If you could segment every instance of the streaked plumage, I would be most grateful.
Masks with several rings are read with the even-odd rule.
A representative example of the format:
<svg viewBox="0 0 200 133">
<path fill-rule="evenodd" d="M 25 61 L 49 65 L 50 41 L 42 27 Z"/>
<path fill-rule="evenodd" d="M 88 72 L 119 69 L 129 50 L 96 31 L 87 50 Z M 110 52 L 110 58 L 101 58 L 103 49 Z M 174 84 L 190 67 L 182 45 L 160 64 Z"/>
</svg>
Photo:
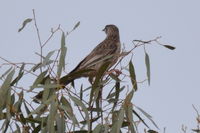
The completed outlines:
<svg viewBox="0 0 200 133">
<path fill-rule="evenodd" d="M 106 62 L 110 62 L 108 69 L 112 67 L 117 61 L 120 53 L 121 52 L 121 48 L 119 32 L 118 28 L 114 25 L 106 25 L 103 31 L 105 31 L 106 35 L 107 35 L 104 41 L 103 41 L 92 50 L 90 54 L 85 57 L 69 74 L 65 76 L 60 79 L 60 84 L 61 84 L 65 86 L 70 83 L 74 80 L 81 77 L 88 77 L 91 79 L 95 76 L 100 67 Z M 72 76 L 73 74 L 82 70 L 86 70 L 87 69 L 92 69 L 92 71 L 86 72 L 81 75 L 77 76 Z M 42 96 L 43 92 L 40 92 L 39 94 L 35 96 L 35 98 L 40 99 Z"/>
</svg>

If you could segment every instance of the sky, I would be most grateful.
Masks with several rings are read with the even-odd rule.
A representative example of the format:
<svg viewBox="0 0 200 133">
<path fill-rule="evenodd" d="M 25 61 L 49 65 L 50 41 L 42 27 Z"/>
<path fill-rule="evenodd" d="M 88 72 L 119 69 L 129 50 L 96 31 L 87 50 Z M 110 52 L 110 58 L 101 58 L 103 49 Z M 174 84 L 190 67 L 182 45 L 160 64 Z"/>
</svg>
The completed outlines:
<svg viewBox="0 0 200 133">
<path fill-rule="evenodd" d="M 1 19 L 0 24 L 0 56 L 5 58 L 10 61 L 15 62 L 36 62 L 40 60 L 34 53 L 39 51 L 39 46 L 35 30 L 32 25 L 28 25 L 21 33 L 16 32 L 21 26 L 22 22 L 27 18 L 32 18 L 32 9 L 35 9 L 37 21 L 41 36 L 41 40 L 45 41 L 50 34 L 50 28 L 56 28 L 60 23 L 62 28 L 68 31 L 80 20 L 80 26 L 71 34 L 67 38 L 66 44 L 68 49 L 67 54 L 67 64 L 66 69 L 70 71 L 99 43 L 106 37 L 102 30 L 107 24 L 114 24 L 118 26 L 120 33 L 121 42 L 125 44 L 126 49 L 130 49 L 133 47 L 132 40 L 136 39 L 147 40 L 153 39 L 158 36 L 162 36 L 160 42 L 175 46 L 176 50 L 172 51 L 158 45 L 154 45 L 146 47 L 148 53 L 150 57 L 151 69 L 151 86 L 146 83 L 139 85 L 139 89 L 134 95 L 134 104 L 142 108 L 151 115 L 162 131 L 165 126 L 167 132 L 181 132 L 181 124 L 187 125 L 189 129 L 196 127 L 195 119 L 196 113 L 192 107 L 192 103 L 200 110 L 199 96 L 200 92 L 199 84 L 200 66 L 199 60 L 200 54 L 199 50 L 200 34 L 200 18 L 199 14 L 200 10 L 200 0 L 146 0 L 103 0 L 99 1 L 91 0 L 63 0 L 55 1 L 43 0 L 25 1 L 27 0 L 15 1 L 8 0 L 0 2 L 0 15 Z M 143 48 L 134 51 L 133 61 L 136 72 L 137 78 L 140 82 L 145 78 L 146 70 L 145 65 Z M 48 51 L 59 47 L 60 34 L 56 34 L 53 39 L 45 50 Z M 0 60 L 0 64 L 5 63 L 3 60 Z"/>
</svg>

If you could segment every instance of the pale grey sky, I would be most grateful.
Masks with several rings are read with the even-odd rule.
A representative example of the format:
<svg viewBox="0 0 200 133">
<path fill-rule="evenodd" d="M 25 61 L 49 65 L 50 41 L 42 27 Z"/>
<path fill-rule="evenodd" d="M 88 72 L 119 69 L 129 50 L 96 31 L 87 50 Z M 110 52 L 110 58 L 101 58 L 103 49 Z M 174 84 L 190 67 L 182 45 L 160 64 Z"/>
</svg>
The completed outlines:
<svg viewBox="0 0 200 133">
<path fill-rule="evenodd" d="M 45 41 L 49 34 L 52 27 L 56 28 L 60 23 L 63 29 L 70 30 L 76 22 L 81 21 L 80 27 L 69 36 L 67 40 L 67 46 L 69 50 L 67 54 L 68 69 L 70 70 L 106 36 L 101 31 L 106 24 L 114 24 L 119 27 L 121 38 L 121 42 L 125 43 L 127 50 L 132 47 L 131 41 L 135 39 L 149 40 L 158 36 L 162 36 L 161 42 L 175 46 L 177 48 L 174 52 L 160 46 L 151 46 L 147 47 L 151 62 L 151 84 L 150 88 L 146 83 L 139 86 L 139 89 L 134 96 L 134 102 L 137 106 L 141 107 L 153 116 L 154 120 L 158 124 L 160 128 L 167 127 L 167 133 L 180 132 L 181 125 L 184 124 L 191 128 L 196 128 L 195 118 L 196 114 L 192 107 L 193 104 L 200 109 L 199 97 L 200 91 L 199 85 L 200 65 L 199 60 L 200 54 L 199 50 L 200 34 L 200 1 L 198 0 L 134 0 L 103 0 L 99 1 L 89 0 L 65 0 L 55 1 L 43 0 L 25 1 L 27 0 L 15 1 L 8 0 L 0 2 L 0 37 L 0 56 L 5 58 L 13 62 L 36 62 L 38 58 L 33 52 L 39 51 L 39 47 L 35 29 L 29 25 L 20 33 L 16 32 L 25 18 L 32 17 L 32 9 L 35 9 L 39 28 L 41 33 L 42 41 Z M 144 54 L 142 49 L 137 49 L 135 53 L 133 60 L 137 74 L 138 80 L 144 80 L 146 71 L 144 61 Z M 51 50 L 59 47 L 60 34 L 56 34 L 54 38 L 51 42 L 47 50 Z M 0 60 L 0 64 L 2 64 L 3 60 Z"/>
</svg>

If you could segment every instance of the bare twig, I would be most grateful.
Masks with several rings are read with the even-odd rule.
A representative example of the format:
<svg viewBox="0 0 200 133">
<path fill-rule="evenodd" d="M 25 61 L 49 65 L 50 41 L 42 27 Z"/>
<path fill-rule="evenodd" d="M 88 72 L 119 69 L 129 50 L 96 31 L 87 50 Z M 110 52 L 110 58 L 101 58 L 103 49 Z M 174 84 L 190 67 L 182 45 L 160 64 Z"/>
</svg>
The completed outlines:
<svg viewBox="0 0 200 133">
<path fill-rule="evenodd" d="M 37 35 L 40 47 L 40 53 L 41 57 L 40 60 L 42 63 L 43 58 L 42 60 L 43 51 L 42 48 L 42 44 L 39 30 L 37 25 L 36 18 L 35 11 L 33 8 L 32 12 L 33 11 L 34 22 L 37 33 Z M 42 72 L 42 67 L 41 70 Z"/>
</svg>

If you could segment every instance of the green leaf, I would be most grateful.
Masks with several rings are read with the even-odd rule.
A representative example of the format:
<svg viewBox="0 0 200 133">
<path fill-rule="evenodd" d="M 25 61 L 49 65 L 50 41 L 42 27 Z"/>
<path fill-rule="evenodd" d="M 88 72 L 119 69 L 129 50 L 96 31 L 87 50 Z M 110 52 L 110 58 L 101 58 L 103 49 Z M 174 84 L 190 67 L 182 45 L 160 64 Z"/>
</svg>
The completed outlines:
<svg viewBox="0 0 200 133">
<path fill-rule="evenodd" d="M 132 84 L 134 89 L 135 89 L 136 92 L 138 88 L 137 86 L 137 82 L 136 78 L 135 71 L 132 61 L 130 61 L 129 64 L 129 71 L 131 79 Z"/>
<path fill-rule="evenodd" d="M 19 32 L 22 31 L 25 26 L 33 20 L 30 18 L 29 18 L 25 20 L 24 21 L 21 28 L 17 31 Z"/>
<path fill-rule="evenodd" d="M 149 127 L 140 116 L 135 110 L 132 110 L 133 112 L 139 119 L 148 129 Z"/>
<path fill-rule="evenodd" d="M 109 133 L 120 133 L 120 129 L 122 126 L 122 125 L 124 118 L 124 112 L 125 112 L 123 108 L 121 108 L 119 112 L 118 118 L 117 122 L 116 120 L 111 129 L 111 132 Z"/>
<path fill-rule="evenodd" d="M 150 86 L 150 61 L 149 56 L 145 51 L 145 61 L 147 73 L 148 83 Z"/>
<path fill-rule="evenodd" d="M 12 86 L 16 83 L 17 85 L 17 83 L 22 77 L 24 73 L 24 71 L 25 63 L 23 63 L 20 69 L 17 77 L 12 81 L 11 86 Z"/>
<path fill-rule="evenodd" d="M 65 58 L 67 49 L 65 45 L 65 35 L 63 31 L 61 39 L 61 51 L 59 61 L 57 73 L 57 76 L 60 77 L 61 75 L 62 70 L 66 69 L 65 68 Z"/>
<path fill-rule="evenodd" d="M 59 115 L 56 115 L 56 119 L 57 131 L 59 133 L 65 133 L 66 128 L 65 123 L 65 119 L 63 115 L 61 113 L 60 117 Z"/>
<path fill-rule="evenodd" d="M 99 88 L 101 87 L 101 81 L 104 74 L 108 68 L 110 64 L 110 62 L 107 62 L 103 64 L 99 69 L 95 78 L 95 80 L 93 84 L 92 83 L 92 88 L 90 96 L 90 102 L 88 103 L 92 103 L 92 101 L 96 101 L 97 98 L 100 90 Z"/>
<path fill-rule="evenodd" d="M 51 133 L 55 132 L 54 121 L 55 123 L 57 111 L 57 107 L 58 103 L 53 100 L 51 103 L 50 112 L 48 116 L 47 123 L 47 128 L 50 133 L 53 132 Z"/>
<path fill-rule="evenodd" d="M 73 109 L 71 105 L 66 98 L 62 96 L 60 101 L 62 104 L 62 105 L 58 107 L 60 107 L 65 111 L 66 111 L 69 116 L 69 120 L 70 118 L 72 120 L 74 125 L 78 125 L 78 121 L 75 116 L 73 112 Z"/>
<path fill-rule="evenodd" d="M 15 122 L 16 128 L 17 128 L 15 132 L 17 133 L 21 133 L 19 125 L 16 123 Z"/>
<path fill-rule="evenodd" d="M 1 100 L 0 105 L 0 112 L 5 108 L 6 100 L 8 99 L 4 98 L 8 95 L 8 91 L 10 90 L 10 86 L 13 76 L 15 72 L 14 68 L 7 76 L 2 85 L 0 88 L 0 102 Z"/>
<path fill-rule="evenodd" d="M 0 78 L 1 81 L 12 69 L 12 67 L 10 67 L 5 73 L 4 72 Z"/>
<path fill-rule="evenodd" d="M 46 73 L 47 75 L 48 70 L 47 70 L 43 72 L 36 78 L 36 79 L 33 84 L 30 88 L 32 88 L 28 91 L 32 91 L 35 87 L 36 89 L 36 87 L 40 82 L 41 84 L 41 82 L 45 77 Z"/>
<path fill-rule="evenodd" d="M 80 21 L 78 21 L 74 27 L 73 30 L 74 30 L 80 25 Z"/>
<path fill-rule="evenodd" d="M 157 131 L 151 130 L 146 131 L 149 133 L 159 133 Z"/>
<path fill-rule="evenodd" d="M 94 128 L 93 133 L 102 133 L 103 131 L 103 126 L 100 124 L 99 124 Z"/>
<path fill-rule="evenodd" d="M 83 101 L 81 101 L 77 98 L 73 96 L 69 95 L 69 96 L 76 105 L 80 106 L 85 114 L 85 118 L 87 122 L 88 126 L 89 128 L 90 126 L 89 114 L 88 111 L 86 107 L 82 102 Z"/>
<path fill-rule="evenodd" d="M 152 116 L 150 115 L 142 109 L 136 106 L 135 106 L 139 111 L 140 109 L 140 113 L 141 111 L 152 123 L 158 130 L 159 128 L 156 123 L 152 120 Z"/>
<path fill-rule="evenodd" d="M 162 45 L 165 47 L 171 50 L 174 50 L 176 48 L 174 46 L 168 45 Z"/>
</svg>

